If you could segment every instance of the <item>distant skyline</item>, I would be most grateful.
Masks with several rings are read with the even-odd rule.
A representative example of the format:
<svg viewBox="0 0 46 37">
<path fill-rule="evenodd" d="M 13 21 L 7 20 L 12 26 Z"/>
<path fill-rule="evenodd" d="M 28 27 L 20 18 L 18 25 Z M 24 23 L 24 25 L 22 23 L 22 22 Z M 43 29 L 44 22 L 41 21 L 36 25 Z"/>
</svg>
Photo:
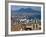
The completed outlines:
<svg viewBox="0 0 46 37">
<path fill-rule="evenodd" d="M 37 19 L 41 19 L 41 7 L 33 6 L 21 6 L 11 5 L 11 15 L 14 16 L 28 16 L 30 18 L 35 18 L 36 16 Z"/>
<path fill-rule="evenodd" d="M 41 7 L 33 6 L 23 6 L 11 5 L 11 10 L 14 11 L 18 10 L 22 8 L 27 9 L 25 8 L 30 8 L 37 11 L 41 11 Z"/>
</svg>

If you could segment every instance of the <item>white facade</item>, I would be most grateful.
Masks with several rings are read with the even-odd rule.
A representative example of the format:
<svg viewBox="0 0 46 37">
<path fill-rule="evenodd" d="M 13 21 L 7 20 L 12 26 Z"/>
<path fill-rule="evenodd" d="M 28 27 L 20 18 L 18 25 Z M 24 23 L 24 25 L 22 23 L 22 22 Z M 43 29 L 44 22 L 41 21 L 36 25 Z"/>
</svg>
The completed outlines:
<svg viewBox="0 0 46 37">
<path fill-rule="evenodd" d="M 23 22 L 30 23 L 28 22 L 32 20 L 27 19 L 20 19 L 19 18 L 20 22 Z"/>
</svg>

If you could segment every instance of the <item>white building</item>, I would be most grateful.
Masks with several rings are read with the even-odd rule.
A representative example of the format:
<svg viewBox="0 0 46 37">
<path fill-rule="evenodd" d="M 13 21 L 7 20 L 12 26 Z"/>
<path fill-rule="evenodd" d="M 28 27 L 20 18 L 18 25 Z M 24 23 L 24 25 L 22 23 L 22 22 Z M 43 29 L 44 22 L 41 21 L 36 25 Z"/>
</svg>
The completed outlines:
<svg viewBox="0 0 46 37">
<path fill-rule="evenodd" d="M 33 20 L 31 19 L 32 20 L 26 19 L 20 19 L 19 18 L 20 22 L 24 22 L 28 23 Z"/>
</svg>

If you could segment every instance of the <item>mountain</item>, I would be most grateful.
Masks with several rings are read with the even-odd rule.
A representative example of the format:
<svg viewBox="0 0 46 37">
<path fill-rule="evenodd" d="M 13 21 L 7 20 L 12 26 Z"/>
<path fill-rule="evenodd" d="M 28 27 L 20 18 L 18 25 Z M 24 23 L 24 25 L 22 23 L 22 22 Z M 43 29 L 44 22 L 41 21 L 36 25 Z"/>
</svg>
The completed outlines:
<svg viewBox="0 0 46 37">
<path fill-rule="evenodd" d="M 11 12 L 22 13 L 40 13 L 40 11 L 37 11 L 30 8 L 22 8 L 20 9 L 15 11 L 11 10 Z"/>
<path fill-rule="evenodd" d="M 22 8 L 20 9 L 15 11 L 11 10 L 11 14 L 12 16 L 19 15 L 26 15 L 37 14 L 41 14 L 41 12 L 39 11 L 34 10 L 31 8 Z"/>
</svg>

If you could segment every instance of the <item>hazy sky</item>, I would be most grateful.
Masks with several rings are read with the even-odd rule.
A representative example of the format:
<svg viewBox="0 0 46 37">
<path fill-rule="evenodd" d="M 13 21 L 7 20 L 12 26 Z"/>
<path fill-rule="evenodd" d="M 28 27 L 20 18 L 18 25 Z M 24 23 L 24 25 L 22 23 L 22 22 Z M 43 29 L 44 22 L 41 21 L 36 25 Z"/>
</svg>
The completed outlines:
<svg viewBox="0 0 46 37">
<path fill-rule="evenodd" d="M 31 8 L 35 10 L 40 11 L 41 9 L 41 7 L 33 6 L 21 6 L 11 5 L 11 8 L 14 12 L 14 10 L 18 10 L 22 8 Z"/>
</svg>

